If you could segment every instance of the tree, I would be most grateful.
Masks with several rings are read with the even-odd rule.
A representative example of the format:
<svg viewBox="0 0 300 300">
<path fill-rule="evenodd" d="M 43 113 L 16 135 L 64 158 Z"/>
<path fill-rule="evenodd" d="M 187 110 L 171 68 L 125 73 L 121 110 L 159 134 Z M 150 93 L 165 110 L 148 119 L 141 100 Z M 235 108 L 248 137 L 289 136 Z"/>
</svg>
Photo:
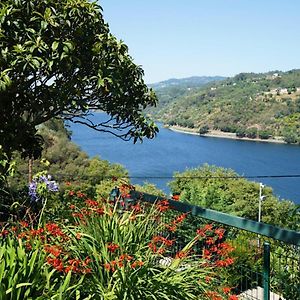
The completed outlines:
<svg viewBox="0 0 300 300">
<path fill-rule="evenodd" d="M 238 128 L 236 132 L 236 136 L 241 138 L 245 137 L 246 133 L 246 129 L 241 127 L 239 128 Z"/>
<path fill-rule="evenodd" d="M 262 139 L 268 139 L 272 136 L 272 132 L 269 130 L 262 130 L 258 132 L 259 138 Z"/>
<path fill-rule="evenodd" d="M 180 201 L 187 202 L 196 205 L 255 220 L 257 220 L 258 212 L 258 206 L 259 184 L 240 177 L 239 175 L 232 170 L 205 164 L 201 167 L 193 169 L 188 169 L 181 173 L 175 173 L 175 179 L 169 183 L 172 193 L 180 193 Z M 299 218 L 299 211 L 294 203 L 290 201 L 279 199 L 274 195 L 271 187 L 265 187 L 264 194 L 266 197 L 262 204 L 263 214 L 262 220 L 267 223 L 284 227 L 289 226 L 289 228 L 297 228 L 296 222 Z"/>
<path fill-rule="evenodd" d="M 208 133 L 209 129 L 208 125 L 203 125 L 205 126 L 200 127 L 199 132 L 200 134 L 204 134 Z"/>
<path fill-rule="evenodd" d="M 248 128 L 246 131 L 246 136 L 249 138 L 256 138 L 257 136 L 257 128 L 253 127 L 252 128 Z"/>
<path fill-rule="evenodd" d="M 157 100 L 153 91 L 148 89 L 143 80 L 143 69 L 135 64 L 129 55 L 127 46 L 122 42 L 117 40 L 110 32 L 108 25 L 104 22 L 100 6 L 87 0 L 1 0 L 0 7 L 0 108 L 1 113 L 0 136 L 0 142 L 5 152 L 10 153 L 15 150 L 21 151 L 24 156 L 38 156 L 41 151 L 42 140 L 37 134 L 36 126 L 54 117 L 62 117 L 67 120 L 84 124 L 94 129 L 111 133 L 125 140 L 133 138 L 135 142 L 145 137 L 152 138 L 159 131 L 155 124 L 144 116 L 142 110 L 148 106 L 156 105 Z M 109 119 L 96 125 L 90 117 L 94 110 L 100 110 L 108 113 Z"/>
</svg>

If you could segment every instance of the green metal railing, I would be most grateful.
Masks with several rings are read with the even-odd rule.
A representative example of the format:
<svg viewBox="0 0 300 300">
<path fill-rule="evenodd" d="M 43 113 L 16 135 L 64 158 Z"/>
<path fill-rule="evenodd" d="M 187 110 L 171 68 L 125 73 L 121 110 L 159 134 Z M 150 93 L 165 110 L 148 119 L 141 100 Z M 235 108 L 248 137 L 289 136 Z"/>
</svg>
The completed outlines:
<svg viewBox="0 0 300 300">
<path fill-rule="evenodd" d="M 241 280 L 239 286 L 240 299 L 249 299 L 278 300 L 282 299 L 289 300 L 300 300 L 300 232 L 298 232 L 243 218 L 185 203 L 178 201 L 168 200 L 170 207 L 174 212 L 189 213 L 189 218 L 188 222 L 204 222 L 211 221 L 220 224 L 229 230 L 239 232 L 249 233 L 249 245 L 244 245 L 247 252 L 251 248 L 256 249 L 255 255 L 261 263 L 258 263 L 258 270 L 241 266 Z M 166 198 L 160 197 L 135 191 L 130 191 L 130 198 L 125 199 L 126 205 L 138 201 L 153 203 Z M 117 195 L 116 189 L 111 194 L 112 198 Z M 282 298 L 275 293 L 276 292 L 280 294 Z M 271 292 L 272 287 L 275 292 Z"/>
</svg>

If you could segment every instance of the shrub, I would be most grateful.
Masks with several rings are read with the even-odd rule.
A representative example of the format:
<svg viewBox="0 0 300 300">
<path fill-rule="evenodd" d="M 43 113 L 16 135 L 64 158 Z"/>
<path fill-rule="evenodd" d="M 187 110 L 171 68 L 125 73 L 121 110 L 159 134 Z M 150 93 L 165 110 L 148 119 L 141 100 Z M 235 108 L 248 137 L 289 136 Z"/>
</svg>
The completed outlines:
<svg viewBox="0 0 300 300">
<path fill-rule="evenodd" d="M 269 139 L 272 135 L 271 131 L 267 130 L 261 130 L 263 131 L 259 131 L 258 134 L 260 139 Z"/>
<path fill-rule="evenodd" d="M 257 129 L 255 128 L 250 128 L 246 130 L 246 136 L 249 138 L 256 138 L 257 136 Z"/>
<path fill-rule="evenodd" d="M 246 129 L 244 128 L 238 128 L 236 132 L 236 136 L 241 138 L 246 136 Z"/>
<path fill-rule="evenodd" d="M 206 125 L 205 125 L 201 127 L 200 126 L 199 132 L 200 134 L 204 134 L 208 133 L 209 129 L 210 128 Z"/>
</svg>

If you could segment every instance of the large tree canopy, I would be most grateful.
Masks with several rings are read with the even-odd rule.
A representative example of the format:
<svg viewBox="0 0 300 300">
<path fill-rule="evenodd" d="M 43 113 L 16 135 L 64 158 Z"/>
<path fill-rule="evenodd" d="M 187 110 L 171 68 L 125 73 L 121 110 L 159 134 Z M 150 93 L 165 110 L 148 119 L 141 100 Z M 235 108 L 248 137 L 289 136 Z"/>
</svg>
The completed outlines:
<svg viewBox="0 0 300 300">
<path fill-rule="evenodd" d="M 0 126 L 0 143 L 8 153 L 16 149 L 27 155 L 38 155 L 40 151 L 40 142 L 36 133 L 36 126 L 56 116 L 61 116 L 66 119 L 84 123 L 97 130 L 108 131 L 126 140 L 133 138 L 135 141 L 144 137 L 152 138 L 158 130 L 154 123 L 146 119 L 142 112 L 145 107 L 155 105 L 157 100 L 155 95 L 143 82 L 143 70 L 134 63 L 128 52 L 127 46 L 115 38 L 110 32 L 108 26 L 103 19 L 101 6 L 86 0 L 1 0 L 0 5 L 0 109 L 1 113 Z M 94 124 L 89 118 L 89 114 L 95 110 L 100 110 L 108 113 L 109 119 L 105 122 Z"/>
</svg>

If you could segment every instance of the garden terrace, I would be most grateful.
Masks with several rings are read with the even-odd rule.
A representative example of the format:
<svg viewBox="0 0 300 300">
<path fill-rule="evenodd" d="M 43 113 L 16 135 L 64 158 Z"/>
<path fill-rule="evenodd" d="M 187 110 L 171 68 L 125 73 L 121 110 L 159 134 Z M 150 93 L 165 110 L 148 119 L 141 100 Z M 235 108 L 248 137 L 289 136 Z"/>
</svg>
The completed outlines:
<svg viewBox="0 0 300 300">
<path fill-rule="evenodd" d="M 167 257 L 160 262 L 167 264 L 171 262 L 173 258 L 182 255 L 186 255 L 182 249 L 196 232 L 202 238 L 197 241 L 190 250 L 189 255 L 193 255 L 197 258 L 203 257 L 209 260 L 221 270 L 219 280 L 224 280 L 234 294 L 238 295 L 238 299 L 289 300 L 300 299 L 300 232 L 289 230 L 231 215 L 173 200 L 169 200 L 153 195 L 142 193 L 133 190 L 124 197 L 125 207 L 139 202 L 147 202 L 160 205 L 163 210 L 168 211 L 160 221 L 167 225 L 164 233 L 159 233 L 174 242 Z M 214 290 L 211 294 L 211 299 L 224 299 L 217 294 Z M 222 261 L 217 253 L 225 253 L 227 248 L 231 247 Z M 111 194 L 112 199 L 119 193 L 115 190 Z M 227 267 L 225 273 L 221 268 Z M 180 224 L 180 229 L 174 230 Z M 224 282 L 220 282 L 221 286 L 224 286 Z"/>
</svg>

